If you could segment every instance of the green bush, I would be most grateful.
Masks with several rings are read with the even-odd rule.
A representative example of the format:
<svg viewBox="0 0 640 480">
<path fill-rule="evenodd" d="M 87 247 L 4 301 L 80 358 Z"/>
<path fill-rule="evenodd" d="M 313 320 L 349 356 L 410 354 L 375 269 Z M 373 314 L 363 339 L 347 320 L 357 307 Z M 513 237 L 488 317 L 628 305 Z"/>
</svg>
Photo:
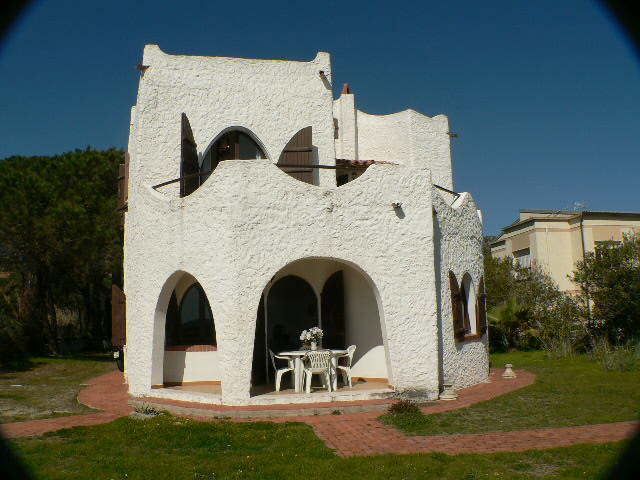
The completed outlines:
<svg viewBox="0 0 640 480">
<path fill-rule="evenodd" d="M 409 415 L 419 415 L 423 413 L 421 411 L 415 403 L 409 400 L 399 400 L 388 407 L 388 413 L 392 414 Z"/>
<path fill-rule="evenodd" d="M 604 338 L 598 338 L 594 343 L 591 351 L 590 356 L 600 364 L 602 368 L 608 371 L 635 371 L 640 370 L 640 342 L 636 340 L 623 345 L 612 345 Z"/>
</svg>

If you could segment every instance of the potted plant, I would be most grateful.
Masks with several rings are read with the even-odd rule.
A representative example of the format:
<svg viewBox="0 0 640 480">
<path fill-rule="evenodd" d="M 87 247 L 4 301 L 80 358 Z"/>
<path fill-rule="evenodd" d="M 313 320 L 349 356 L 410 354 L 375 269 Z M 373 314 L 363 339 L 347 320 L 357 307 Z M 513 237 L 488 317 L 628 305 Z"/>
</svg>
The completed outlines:
<svg viewBox="0 0 640 480">
<path fill-rule="evenodd" d="M 323 330 L 318 327 L 313 327 L 307 330 L 303 330 L 300 335 L 300 339 L 303 343 L 303 346 L 309 346 L 311 350 L 317 350 L 317 347 L 321 340 L 323 336 Z"/>
</svg>

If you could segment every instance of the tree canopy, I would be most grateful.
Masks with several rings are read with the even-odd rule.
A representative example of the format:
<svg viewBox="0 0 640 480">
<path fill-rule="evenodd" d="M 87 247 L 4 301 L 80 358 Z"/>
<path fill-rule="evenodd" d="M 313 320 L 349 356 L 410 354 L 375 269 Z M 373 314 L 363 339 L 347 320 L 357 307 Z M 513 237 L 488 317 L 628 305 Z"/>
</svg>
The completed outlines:
<svg viewBox="0 0 640 480">
<path fill-rule="evenodd" d="M 607 242 L 597 243 L 594 252 L 588 252 L 585 256 L 584 261 L 578 262 L 572 279 L 579 285 L 584 295 L 592 305 L 589 317 L 589 326 L 593 331 L 606 335 L 611 342 L 622 343 L 640 335 L 640 233 L 625 235 L 622 242 Z"/>
<path fill-rule="evenodd" d="M 110 323 L 108 309 L 111 279 L 121 271 L 122 251 L 117 207 L 117 171 L 123 157 L 123 151 L 114 149 L 99 151 L 89 148 L 54 156 L 10 157 L 0 162 L 0 250 L 0 270 L 11 272 L 11 277 L 2 284 L 4 299 L 0 304 L 0 329 L 11 321 L 20 323 L 29 342 L 30 351 L 57 350 L 59 310 L 66 308 L 73 309 L 80 313 L 80 329 L 83 335 L 100 341 L 108 335 Z"/>
</svg>

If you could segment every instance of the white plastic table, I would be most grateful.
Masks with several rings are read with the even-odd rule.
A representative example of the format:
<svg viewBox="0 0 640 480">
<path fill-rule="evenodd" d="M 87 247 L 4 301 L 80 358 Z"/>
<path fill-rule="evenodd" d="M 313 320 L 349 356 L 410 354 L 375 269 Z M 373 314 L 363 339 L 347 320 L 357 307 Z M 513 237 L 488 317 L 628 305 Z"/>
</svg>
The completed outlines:
<svg viewBox="0 0 640 480">
<path fill-rule="evenodd" d="M 294 390 L 297 392 L 303 392 L 302 377 L 303 370 L 302 361 L 303 358 L 309 350 L 293 350 L 291 351 L 287 351 L 279 352 L 278 355 L 281 356 L 293 357 L 294 363 Z M 331 358 L 332 380 L 332 387 L 333 391 L 337 390 L 337 367 L 337 358 L 342 355 L 346 354 L 348 350 L 342 349 L 322 349 L 325 350 L 330 350 L 332 354 Z"/>
</svg>

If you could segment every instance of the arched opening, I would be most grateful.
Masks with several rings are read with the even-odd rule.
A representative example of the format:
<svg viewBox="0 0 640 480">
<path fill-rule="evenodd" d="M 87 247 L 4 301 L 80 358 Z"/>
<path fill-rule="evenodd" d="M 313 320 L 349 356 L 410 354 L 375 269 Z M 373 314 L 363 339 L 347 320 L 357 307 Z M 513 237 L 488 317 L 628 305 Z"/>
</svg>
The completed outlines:
<svg viewBox="0 0 640 480">
<path fill-rule="evenodd" d="M 207 296 L 202 287 L 193 276 L 183 272 L 175 283 L 170 295 L 164 320 L 164 347 L 162 375 L 162 384 L 166 387 L 180 386 L 189 384 L 208 385 L 220 385 L 220 378 L 215 323 Z"/>
<path fill-rule="evenodd" d="M 205 182 L 221 161 L 240 159 L 238 160 L 266 159 L 267 157 L 260 145 L 246 131 L 235 129 L 227 131 L 223 134 L 214 142 L 203 156 L 202 162 L 200 166 L 200 185 Z"/>
<path fill-rule="evenodd" d="M 183 294 L 179 303 L 175 289 L 170 299 L 165 326 L 165 347 L 182 348 L 187 348 L 199 345 L 216 347 L 216 337 L 215 326 L 208 299 L 199 283 L 193 283 Z"/>
<path fill-rule="evenodd" d="M 265 288 L 258 312 L 254 349 L 252 380 L 252 386 L 261 388 L 252 390 L 252 394 L 266 393 L 274 390 L 274 377 L 268 350 L 278 353 L 289 350 L 299 350 L 301 346 L 300 335 L 302 330 L 318 325 L 324 332 L 321 347 L 329 349 L 343 349 L 351 345 L 357 345 L 351 371 L 354 388 L 387 388 L 389 376 L 388 357 L 383 332 L 383 322 L 374 285 L 362 271 L 354 265 L 339 260 L 319 258 L 308 258 L 291 263 L 280 270 Z M 282 390 L 291 388 L 291 379 L 287 375 L 282 381 Z M 339 389 L 344 387 L 340 382 Z"/>
</svg>

